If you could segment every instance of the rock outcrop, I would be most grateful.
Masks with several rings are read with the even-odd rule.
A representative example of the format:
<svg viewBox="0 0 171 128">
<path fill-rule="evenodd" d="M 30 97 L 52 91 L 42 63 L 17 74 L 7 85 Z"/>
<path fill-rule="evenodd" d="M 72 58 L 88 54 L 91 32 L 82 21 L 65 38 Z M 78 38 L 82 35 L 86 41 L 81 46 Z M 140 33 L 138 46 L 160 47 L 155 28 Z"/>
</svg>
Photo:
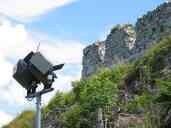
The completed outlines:
<svg viewBox="0 0 171 128">
<path fill-rule="evenodd" d="M 123 25 L 118 25 L 114 27 L 111 31 L 111 32 L 107 37 L 105 41 L 98 43 L 93 44 L 85 48 L 83 57 L 83 61 L 82 78 L 85 78 L 97 72 L 98 68 L 103 66 L 111 68 L 113 66 L 120 63 L 126 63 L 134 60 L 144 55 L 144 52 L 157 42 L 158 42 L 162 39 L 170 35 L 171 35 L 171 3 L 169 2 L 168 2 L 161 5 L 154 10 L 149 12 L 145 15 L 138 19 L 135 25 L 135 26 L 129 24 Z"/>
<path fill-rule="evenodd" d="M 89 76 L 98 70 L 99 67 L 103 65 L 104 61 L 105 47 L 104 42 L 97 42 L 85 48 L 83 52 L 84 56 L 83 57 L 83 68 L 84 70 L 82 72 L 82 78 L 85 78 Z"/>
<path fill-rule="evenodd" d="M 135 46 L 134 51 L 135 51 L 134 54 L 143 53 L 144 53 L 146 49 L 147 49 L 153 45 L 154 45 L 154 43 L 158 42 L 163 39 L 167 37 L 167 36 L 171 34 L 171 3 L 164 3 L 158 7 L 153 11 L 148 12 L 147 14 L 140 18 L 138 20 L 135 26 L 136 36 Z"/>
<path fill-rule="evenodd" d="M 104 61 L 104 65 L 108 67 L 111 67 L 115 64 L 123 63 L 131 56 L 132 48 L 134 47 L 136 34 L 135 35 L 134 27 L 132 25 L 128 24 L 124 25 L 118 25 L 112 29 L 111 33 L 108 36 L 105 42 L 105 52 Z"/>
</svg>

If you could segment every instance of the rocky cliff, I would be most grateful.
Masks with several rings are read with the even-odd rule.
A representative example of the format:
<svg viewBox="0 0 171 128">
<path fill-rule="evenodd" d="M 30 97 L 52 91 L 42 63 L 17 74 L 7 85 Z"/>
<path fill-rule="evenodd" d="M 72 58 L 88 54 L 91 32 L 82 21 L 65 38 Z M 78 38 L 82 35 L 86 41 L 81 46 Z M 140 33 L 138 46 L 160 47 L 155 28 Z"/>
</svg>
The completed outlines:
<svg viewBox="0 0 171 128">
<path fill-rule="evenodd" d="M 83 71 L 84 73 L 82 75 L 83 78 L 88 76 L 94 73 L 94 71 L 97 71 L 98 67 L 102 66 L 104 62 L 104 57 L 105 47 L 105 43 L 103 42 L 97 42 L 85 48 L 83 51 L 84 56 L 83 57 L 83 61 L 84 71 Z"/>
<path fill-rule="evenodd" d="M 146 50 L 150 48 L 153 44 L 170 35 L 171 33 L 171 3 L 169 2 L 161 5 L 154 10 L 149 12 L 137 20 L 136 24 L 134 25 L 129 24 L 121 25 L 117 25 L 112 29 L 110 33 L 107 37 L 105 41 L 100 42 L 97 42 L 89 46 L 84 49 L 83 57 L 83 61 L 82 78 L 85 78 L 89 76 L 97 71 L 99 67 L 111 67 L 115 65 L 120 63 L 124 63 L 132 61 L 142 56 Z"/>
</svg>

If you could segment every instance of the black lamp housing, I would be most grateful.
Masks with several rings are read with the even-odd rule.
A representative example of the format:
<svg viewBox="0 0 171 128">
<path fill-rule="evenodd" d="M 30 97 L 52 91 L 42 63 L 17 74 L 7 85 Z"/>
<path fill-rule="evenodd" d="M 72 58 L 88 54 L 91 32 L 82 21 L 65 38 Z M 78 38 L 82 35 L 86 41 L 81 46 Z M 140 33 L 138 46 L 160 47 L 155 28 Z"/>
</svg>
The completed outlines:
<svg viewBox="0 0 171 128">
<path fill-rule="evenodd" d="M 27 90 L 27 95 L 32 94 L 34 94 L 36 91 L 37 85 L 41 83 L 43 83 L 44 87 L 44 89 L 50 89 L 54 81 L 57 77 L 54 71 L 62 69 L 62 68 L 64 65 L 65 64 L 53 65 L 39 52 L 33 53 L 35 52 L 31 52 L 23 59 L 19 60 L 15 67 L 14 68 L 13 78 L 23 87 Z"/>
</svg>

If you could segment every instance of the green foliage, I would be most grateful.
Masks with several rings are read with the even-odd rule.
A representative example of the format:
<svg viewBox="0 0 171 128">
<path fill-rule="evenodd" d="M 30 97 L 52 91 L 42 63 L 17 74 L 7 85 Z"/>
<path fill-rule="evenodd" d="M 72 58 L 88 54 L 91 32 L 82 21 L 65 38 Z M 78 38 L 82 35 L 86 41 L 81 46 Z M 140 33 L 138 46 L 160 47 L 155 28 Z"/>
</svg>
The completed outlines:
<svg viewBox="0 0 171 128">
<path fill-rule="evenodd" d="M 113 99 L 116 95 L 118 91 L 118 85 L 123 75 L 127 72 L 127 68 L 126 66 L 122 66 L 120 65 L 112 70 L 106 69 L 102 70 L 98 75 L 95 75 L 90 78 L 86 80 L 82 80 L 73 84 L 73 90 L 75 93 L 78 100 L 78 101 L 83 108 L 86 108 L 90 110 L 90 111 L 94 111 L 98 108 L 100 107 L 102 108 L 106 106 L 109 106 L 113 104 Z"/>
<path fill-rule="evenodd" d="M 146 52 L 145 56 L 137 60 L 133 65 L 131 70 L 127 75 L 126 80 L 135 80 L 142 84 L 143 89 L 140 90 L 141 94 L 135 95 L 133 100 L 124 104 L 124 107 L 126 111 L 133 113 L 138 109 L 136 108 L 144 108 L 145 112 L 144 116 L 145 118 L 145 128 L 151 128 L 155 126 L 157 128 L 165 127 L 164 124 L 164 120 L 166 117 L 171 108 L 171 74 L 163 74 L 168 70 L 167 67 L 170 66 L 166 60 L 171 56 L 170 48 L 171 50 L 171 37 L 169 37 L 162 41 L 147 52 Z M 156 94 L 151 94 L 147 89 L 149 85 L 155 86 L 157 90 Z M 156 106 L 158 107 L 159 105 L 158 111 L 154 111 Z"/>
<path fill-rule="evenodd" d="M 72 105 L 73 104 L 74 104 L 75 95 L 74 95 L 72 91 L 67 93 L 57 92 L 56 95 L 54 97 L 44 109 L 45 112 L 47 112 L 51 111 L 57 107 L 60 108 L 68 107 Z"/>
<path fill-rule="evenodd" d="M 124 104 L 125 111 L 131 113 L 136 113 L 137 111 L 137 109 L 143 108 L 143 109 L 148 111 L 149 110 L 149 106 L 153 103 L 155 97 L 154 96 L 154 95 L 148 93 L 144 93 L 141 95 L 135 95 L 134 100 L 127 102 L 125 103 L 127 104 Z"/>
<path fill-rule="evenodd" d="M 157 82 L 158 85 L 160 89 L 160 91 L 156 99 L 157 102 L 162 103 L 166 102 L 170 104 L 171 104 L 171 79 L 166 80 L 162 80 L 158 79 Z"/>
<path fill-rule="evenodd" d="M 81 112 L 80 108 L 81 109 L 79 105 L 75 104 L 77 105 L 72 105 L 74 106 L 70 107 L 70 109 L 62 114 L 64 122 L 64 127 L 67 128 L 72 128 L 72 127 L 76 128 L 80 128 L 80 110 Z"/>
<path fill-rule="evenodd" d="M 79 103 L 82 109 L 81 110 L 80 116 L 81 116 L 83 120 L 80 122 L 84 124 L 81 124 L 82 127 L 83 125 L 88 128 L 90 127 L 89 125 L 85 126 L 85 124 L 89 124 L 93 119 L 94 121 L 93 117 L 96 117 L 96 112 L 97 108 L 101 108 L 105 109 L 107 107 L 112 106 L 116 103 L 114 101 L 117 95 L 118 91 L 118 85 L 120 81 L 129 68 L 128 69 L 129 66 L 122 65 L 118 65 L 118 66 L 112 69 L 113 70 L 105 69 L 101 70 L 99 73 L 86 80 L 83 80 L 73 83 L 73 91 L 75 94 L 77 103 Z M 91 128 L 93 125 L 95 124 L 91 124 Z"/>
<path fill-rule="evenodd" d="M 14 120 L 13 121 L 9 123 L 9 125 L 2 127 L 5 128 L 34 128 L 34 112 L 30 111 L 26 111 L 24 112 Z"/>
<path fill-rule="evenodd" d="M 160 71 L 164 68 L 165 68 L 166 65 L 165 60 L 168 56 L 170 56 L 171 52 L 170 54 L 171 44 L 171 37 L 169 37 L 163 40 L 159 43 L 157 44 L 145 53 L 145 56 L 142 58 L 137 60 L 134 64 L 135 68 L 136 67 L 140 65 L 145 65 L 148 70 L 149 71 L 151 72 L 151 76 L 157 78 L 155 77 L 159 77 L 160 79 L 160 75 L 161 75 L 159 71 Z"/>
<path fill-rule="evenodd" d="M 111 33 L 114 33 L 119 30 L 127 27 L 133 27 L 132 24 L 126 24 L 122 25 L 118 24 L 119 25 L 115 25 L 111 30 Z"/>
</svg>

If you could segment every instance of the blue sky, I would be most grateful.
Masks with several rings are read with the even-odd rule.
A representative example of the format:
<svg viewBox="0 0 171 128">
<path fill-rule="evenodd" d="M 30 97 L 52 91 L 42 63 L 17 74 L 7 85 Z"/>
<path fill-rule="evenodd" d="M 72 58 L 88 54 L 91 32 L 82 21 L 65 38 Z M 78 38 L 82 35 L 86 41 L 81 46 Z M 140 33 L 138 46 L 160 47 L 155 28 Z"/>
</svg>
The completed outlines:
<svg viewBox="0 0 171 128">
<path fill-rule="evenodd" d="M 130 23 L 135 24 L 136 20 L 148 11 L 152 10 L 160 4 L 164 2 L 164 0 L 131 0 L 127 1 L 107 0 L 35 0 L 7 0 L 4 2 L 0 2 L 0 43 L 1 41 L 0 50 L 0 70 L 3 75 L 0 79 L 0 94 L 4 96 L 0 98 L 0 117 L 5 117 L 0 120 L 0 127 L 14 118 L 25 109 L 34 108 L 34 102 L 28 102 L 25 98 L 26 92 L 16 81 L 12 79 L 12 69 L 16 62 L 30 51 L 36 49 L 38 42 L 41 42 L 40 51 L 54 63 L 66 63 L 66 64 L 63 70 L 58 72 L 59 79 L 55 83 L 56 90 L 67 91 L 71 89 L 70 83 L 74 80 L 80 79 L 81 73 L 82 51 L 84 47 L 98 40 L 104 40 L 112 27 L 117 24 L 121 24 Z M 43 101 L 43 105 L 46 105 L 50 99 L 55 94 L 55 90 L 52 94 L 48 94 Z"/>
<path fill-rule="evenodd" d="M 134 24 L 136 22 L 137 18 L 141 16 L 147 12 L 148 11 L 153 9 L 158 5 L 164 1 L 165 0 L 131 0 L 127 1 L 127 0 L 123 2 L 122 0 L 119 1 L 115 0 L 81 0 L 79 1 L 71 4 L 60 8 L 55 9 L 49 12 L 48 14 L 41 17 L 37 20 L 32 21 L 32 23 L 26 24 L 27 28 L 36 30 L 44 32 L 49 34 L 52 36 L 58 36 L 65 39 L 67 38 L 72 39 L 80 40 L 85 43 L 90 43 L 100 38 L 104 32 L 109 31 L 110 27 L 117 24 L 130 23 Z"/>
</svg>

